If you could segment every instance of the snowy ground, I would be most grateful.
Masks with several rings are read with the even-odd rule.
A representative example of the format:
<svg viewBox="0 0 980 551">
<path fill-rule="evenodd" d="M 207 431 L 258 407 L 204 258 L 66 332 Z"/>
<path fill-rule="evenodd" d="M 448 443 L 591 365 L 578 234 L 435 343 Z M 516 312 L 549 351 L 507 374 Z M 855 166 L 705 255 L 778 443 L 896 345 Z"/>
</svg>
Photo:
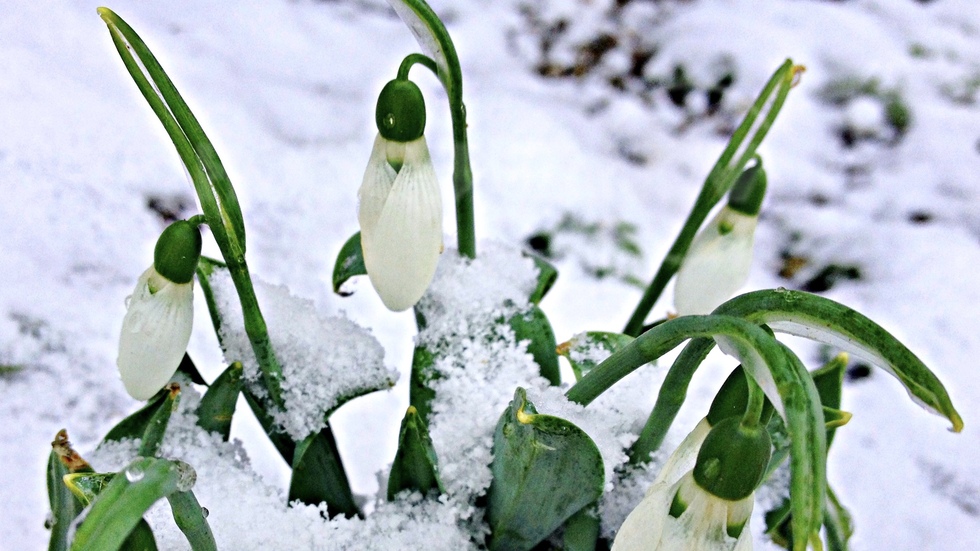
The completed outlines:
<svg viewBox="0 0 980 551">
<path fill-rule="evenodd" d="M 749 287 L 820 287 L 824 268 L 842 276 L 824 294 L 868 314 L 906 342 L 944 380 L 967 426 L 959 436 L 911 404 L 897 383 L 879 371 L 847 384 L 843 406 L 856 416 L 835 438 L 829 477 L 856 520 L 855 550 L 980 549 L 980 478 L 973 467 L 980 440 L 975 426 L 980 397 L 974 367 L 980 354 L 976 309 L 980 302 L 976 271 L 980 259 L 980 13 L 973 0 L 630 2 L 622 13 L 609 15 L 609 1 L 432 1 L 455 39 L 463 67 L 475 183 L 478 236 L 517 246 L 532 234 L 554 230 L 567 215 L 600 226 L 596 238 L 569 229 L 553 231 L 553 247 L 566 249 L 557 286 L 543 303 L 560 341 L 582 330 L 620 330 L 641 291 L 629 279 L 650 277 L 726 139 L 721 134 L 786 56 L 809 67 L 763 148 L 770 184 Z M 46 540 L 44 466 L 54 432 L 66 426 L 82 454 L 90 452 L 109 426 L 137 407 L 118 382 L 114 361 L 124 299 L 148 263 L 161 222 L 160 205 L 185 216 L 195 211 L 192 191 L 166 136 L 123 69 L 93 2 L 16 1 L 0 17 L 0 251 L 0 392 L 0 546 L 12 550 L 42 548 Z M 387 313 L 366 281 L 354 282 L 355 295 L 344 300 L 330 293 L 330 271 L 341 244 L 356 228 L 356 192 L 374 135 L 372 120 L 376 92 L 417 45 L 381 0 L 216 3 L 122 1 L 110 6 L 143 34 L 209 133 L 238 189 L 249 235 L 248 257 L 253 273 L 314 301 L 325 314 L 343 310 L 383 342 L 387 364 L 407 375 L 414 325 L 411 315 Z M 376 492 L 375 474 L 389 463 L 408 392 L 404 379 L 394 390 L 359 399 L 335 414 L 338 436 L 358 493 Z M 435 80 L 420 72 L 415 76 L 429 100 L 428 141 L 447 195 L 451 160 L 449 124 Z M 190 349 L 208 378 L 218 375 L 221 358 L 200 299 Z M 246 428 L 236 427 L 255 468 L 273 487 L 285 485 L 274 455 Z M 680 108 L 668 98 L 667 84 L 680 63 L 694 88 Z M 735 76 L 716 113 L 708 116 L 704 92 L 729 73 Z M 615 245 L 617 224 L 634 224 L 641 260 Z M 884 112 L 899 102 L 912 114 L 908 127 Z M 804 359 L 816 363 L 817 349 L 804 347 Z M 662 316 L 671 306 L 665 299 L 653 314 Z M 595 280 L 596 266 L 614 275 Z M 801 265 L 788 279 L 779 271 Z"/>
</svg>

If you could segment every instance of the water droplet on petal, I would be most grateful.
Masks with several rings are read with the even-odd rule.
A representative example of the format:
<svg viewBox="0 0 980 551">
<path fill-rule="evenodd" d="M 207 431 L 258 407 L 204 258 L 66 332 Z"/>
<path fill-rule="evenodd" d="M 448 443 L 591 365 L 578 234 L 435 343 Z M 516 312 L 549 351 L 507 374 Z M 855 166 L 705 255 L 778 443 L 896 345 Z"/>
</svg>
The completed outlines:
<svg viewBox="0 0 980 551">
<path fill-rule="evenodd" d="M 207 518 L 209 515 L 209 511 L 207 508 L 202 506 L 201 509 L 201 510 L 203 517 Z"/>
<path fill-rule="evenodd" d="M 124 300 L 124 304 L 127 309 L 128 309 L 132 298 L 132 295 L 128 295 Z"/>
</svg>

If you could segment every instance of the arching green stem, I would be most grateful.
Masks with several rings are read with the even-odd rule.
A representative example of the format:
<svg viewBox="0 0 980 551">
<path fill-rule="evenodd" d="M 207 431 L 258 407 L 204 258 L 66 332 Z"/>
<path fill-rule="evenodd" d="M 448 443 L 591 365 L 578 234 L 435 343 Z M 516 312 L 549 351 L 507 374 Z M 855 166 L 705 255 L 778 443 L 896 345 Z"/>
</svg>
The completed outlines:
<svg viewBox="0 0 980 551">
<path fill-rule="evenodd" d="M 747 407 L 741 422 L 742 426 L 747 427 L 758 427 L 762 416 L 765 400 L 765 396 L 760 386 L 751 377 L 747 377 L 747 381 L 749 393 Z"/>
<path fill-rule="evenodd" d="M 432 73 L 438 77 L 438 68 L 435 61 L 426 55 L 418 53 L 413 53 L 405 57 L 399 67 L 397 74 L 397 78 L 400 80 L 407 80 L 409 72 L 413 65 L 418 64 L 422 65 L 432 71 Z"/>
<path fill-rule="evenodd" d="M 641 333 L 645 320 L 670 280 L 677 272 L 698 230 L 712 209 L 730 188 L 747 163 L 753 156 L 780 111 L 793 84 L 794 78 L 802 69 L 793 65 L 791 60 L 786 60 L 770 79 L 760 94 L 707 177 L 699 195 L 681 230 L 627 323 L 623 333 L 634 337 Z M 766 105 L 770 105 L 769 110 L 738 157 L 736 156 Z"/>
<path fill-rule="evenodd" d="M 417 38 L 420 45 L 436 67 L 436 72 L 447 93 L 452 121 L 454 145 L 454 165 L 453 178 L 457 224 L 458 251 L 461 255 L 471 258 L 476 258 L 475 221 L 473 199 L 473 181 L 469 158 L 466 117 L 466 111 L 462 97 L 462 78 L 460 65 L 454 45 L 443 23 L 424 0 L 388 0 L 391 5 Z M 399 70 L 399 79 L 408 69 L 405 64 L 421 63 L 431 68 L 431 64 L 421 59 L 408 56 Z"/>
</svg>

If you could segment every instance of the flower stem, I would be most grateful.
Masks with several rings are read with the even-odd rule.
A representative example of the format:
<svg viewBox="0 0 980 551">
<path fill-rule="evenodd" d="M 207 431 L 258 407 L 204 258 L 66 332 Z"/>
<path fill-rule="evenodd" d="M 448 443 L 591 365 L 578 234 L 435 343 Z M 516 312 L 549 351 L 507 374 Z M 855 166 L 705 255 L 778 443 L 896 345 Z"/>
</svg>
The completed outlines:
<svg viewBox="0 0 980 551">
<path fill-rule="evenodd" d="M 423 54 L 417 53 L 413 53 L 405 57 L 399 67 L 397 74 L 397 78 L 400 80 L 407 80 L 409 72 L 412 66 L 416 64 L 420 64 L 431 70 L 438 78 L 438 68 L 434 60 Z"/>
<path fill-rule="evenodd" d="M 765 394 L 761 388 L 752 377 L 746 377 L 749 392 L 746 410 L 741 421 L 741 426 L 748 428 L 755 428 L 759 427 L 765 403 Z"/>
<path fill-rule="evenodd" d="M 408 56 L 399 70 L 399 78 L 407 75 L 408 68 L 415 63 L 422 63 L 435 71 L 448 96 L 453 129 L 454 147 L 454 165 L 453 178 L 457 224 L 458 253 L 469 258 L 476 258 L 476 247 L 473 198 L 473 184 L 469 158 L 465 107 L 462 98 L 462 76 L 458 57 L 453 43 L 445 26 L 425 0 L 390 0 L 391 5 L 413 32 L 432 63 Z"/>
<path fill-rule="evenodd" d="M 232 258 L 224 256 L 241 303 L 244 320 L 245 329 L 260 368 L 266 388 L 273 403 L 280 408 L 284 405 L 281 388 L 282 370 L 271 345 L 265 321 L 258 304 L 254 289 L 244 257 Z"/>
<path fill-rule="evenodd" d="M 733 184 L 764 138 L 783 105 L 796 76 L 801 69 L 788 59 L 772 76 L 741 123 L 732 136 L 727 146 L 707 177 L 691 211 L 678 235 L 651 282 L 645 291 L 623 331 L 626 335 L 637 336 L 642 332 L 645 320 L 670 280 L 677 272 L 699 228 L 713 208 Z M 766 104 L 771 106 L 741 154 L 732 162 Z"/>
</svg>

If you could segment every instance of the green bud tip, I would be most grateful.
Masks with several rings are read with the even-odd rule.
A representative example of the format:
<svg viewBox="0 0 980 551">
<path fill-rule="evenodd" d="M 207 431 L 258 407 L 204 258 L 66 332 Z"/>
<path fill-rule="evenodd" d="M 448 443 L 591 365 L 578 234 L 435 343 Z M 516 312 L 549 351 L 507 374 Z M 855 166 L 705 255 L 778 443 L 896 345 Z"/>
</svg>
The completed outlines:
<svg viewBox="0 0 980 551">
<path fill-rule="evenodd" d="M 379 94 L 376 110 L 376 122 L 380 135 L 388 140 L 400 142 L 408 142 L 417 139 L 423 135 L 426 117 L 424 99 L 418 86 L 409 80 L 396 79 L 387 83 Z"/>
<path fill-rule="evenodd" d="M 749 428 L 742 425 L 738 416 L 725 419 L 712 428 L 701 447 L 693 473 L 695 481 L 701 488 L 720 498 L 731 501 L 738 501 L 751 495 L 762 481 L 771 455 L 771 440 L 764 427 Z"/>
<path fill-rule="evenodd" d="M 202 247 L 202 238 L 197 226 L 186 221 L 181 220 L 173 223 L 164 230 L 157 242 L 154 252 L 154 268 L 162 276 L 175 283 L 182 284 L 189 283 L 192 279 L 198 263 Z"/>
<path fill-rule="evenodd" d="M 755 165 L 743 171 L 729 193 L 728 205 L 731 209 L 750 216 L 758 215 L 767 188 L 767 177 L 760 158 L 756 157 Z"/>
</svg>

